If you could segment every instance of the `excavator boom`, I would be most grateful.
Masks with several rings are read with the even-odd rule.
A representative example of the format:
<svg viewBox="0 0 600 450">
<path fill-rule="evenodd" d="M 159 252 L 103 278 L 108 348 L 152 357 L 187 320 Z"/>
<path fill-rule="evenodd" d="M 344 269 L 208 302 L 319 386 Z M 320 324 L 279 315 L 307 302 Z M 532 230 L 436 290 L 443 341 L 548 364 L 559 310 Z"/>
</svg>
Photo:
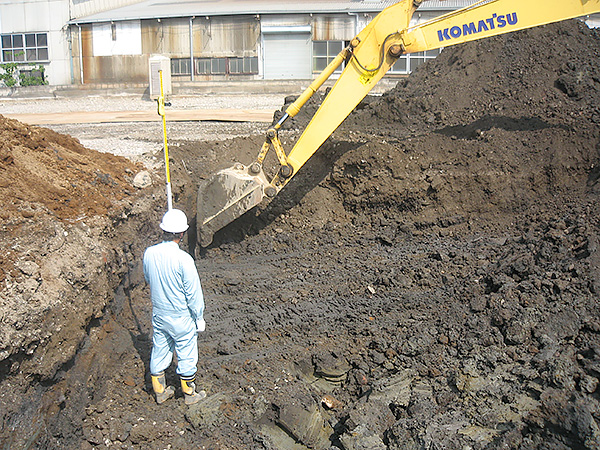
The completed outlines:
<svg viewBox="0 0 600 450">
<path fill-rule="evenodd" d="M 282 119 L 267 132 L 265 142 L 256 160 L 248 166 L 237 163 L 233 167 L 220 171 L 200 185 L 198 193 L 197 224 L 200 245 L 207 246 L 212 242 L 213 233 L 260 203 L 265 196 L 273 197 L 281 190 L 387 72 L 402 54 L 418 52 L 449 46 L 550 23 L 600 12 L 600 0 L 481 0 L 467 7 L 412 27 L 409 22 L 422 0 L 403 0 L 385 9 L 368 24 L 286 111 Z M 346 64 L 340 76 L 290 152 L 286 155 L 276 133 L 287 119 L 296 115 L 305 103 L 345 60 Z M 274 148 L 280 163 L 280 170 L 270 182 L 263 172 L 262 165 L 269 148 Z"/>
<path fill-rule="evenodd" d="M 592 14 L 600 11 L 600 0 L 497 0 L 491 1 L 481 0 L 470 6 L 439 17 L 432 20 L 407 29 L 402 40 L 406 53 L 412 53 L 440 48 L 542 25 Z"/>
</svg>

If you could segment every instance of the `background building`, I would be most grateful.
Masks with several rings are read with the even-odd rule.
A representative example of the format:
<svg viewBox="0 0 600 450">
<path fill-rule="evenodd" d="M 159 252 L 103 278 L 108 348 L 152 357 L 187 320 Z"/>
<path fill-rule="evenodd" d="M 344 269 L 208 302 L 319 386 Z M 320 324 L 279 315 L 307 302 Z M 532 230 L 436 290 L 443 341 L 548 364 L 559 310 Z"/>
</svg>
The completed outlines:
<svg viewBox="0 0 600 450">
<path fill-rule="evenodd" d="M 0 0 L 1 63 L 19 62 L 22 71 L 29 71 L 41 66 L 45 68 L 45 73 L 49 82 L 60 84 L 70 82 L 71 77 L 69 72 L 70 54 L 67 28 L 67 23 L 69 19 L 69 2 L 62 0 L 31 1 L 23 0 Z"/>
<path fill-rule="evenodd" d="M 149 59 L 158 54 L 168 59 L 173 82 L 215 81 L 278 80 L 310 79 L 322 70 L 333 57 L 384 8 L 393 4 L 395 0 L 315 0 L 291 3 L 274 0 L 246 1 L 242 0 L 196 1 L 185 2 L 157 0 L 0 0 L 1 63 L 18 62 L 21 71 L 30 71 L 42 66 L 51 85 L 124 83 L 129 84 L 149 84 Z M 425 0 L 413 17 L 413 25 L 470 4 L 475 0 Z M 438 50 L 403 56 L 395 65 L 389 76 L 407 74 L 428 59 L 437 56 Z"/>
</svg>

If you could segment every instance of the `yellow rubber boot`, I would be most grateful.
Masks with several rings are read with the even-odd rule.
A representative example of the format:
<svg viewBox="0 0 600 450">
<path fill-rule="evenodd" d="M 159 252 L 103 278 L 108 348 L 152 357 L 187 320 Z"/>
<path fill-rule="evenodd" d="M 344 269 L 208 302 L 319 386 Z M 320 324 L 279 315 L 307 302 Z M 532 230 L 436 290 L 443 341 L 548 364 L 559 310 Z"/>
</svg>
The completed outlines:
<svg viewBox="0 0 600 450">
<path fill-rule="evenodd" d="M 195 374 L 187 377 L 182 376 L 180 377 L 182 390 L 184 394 L 185 402 L 186 405 L 191 405 L 196 403 L 202 399 L 206 397 L 206 392 L 203 390 L 197 392 L 195 382 Z"/>
<path fill-rule="evenodd" d="M 157 374 L 151 374 L 152 384 L 154 392 L 156 396 L 156 400 L 158 404 L 161 404 L 173 396 L 176 390 L 171 386 L 166 387 L 166 381 L 164 372 Z"/>
</svg>

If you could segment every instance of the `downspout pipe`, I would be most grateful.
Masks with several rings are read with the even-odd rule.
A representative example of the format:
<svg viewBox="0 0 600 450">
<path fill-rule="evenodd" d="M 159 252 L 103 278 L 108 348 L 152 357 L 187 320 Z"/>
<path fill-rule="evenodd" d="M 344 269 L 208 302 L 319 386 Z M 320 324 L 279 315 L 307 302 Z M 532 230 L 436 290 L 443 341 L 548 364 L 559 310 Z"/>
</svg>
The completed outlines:
<svg viewBox="0 0 600 450">
<path fill-rule="evenodd" d="M 69 50 L 69 62 L 70 84 L 74 84 L 75 81 L 74 74 L 73 49 L 73 45 L 72 41 L 73 37 L 73 30 L 71 26 L 68 26 L 67 31 L 67 35 Z"/>
<path fill-rule="evenodd" d="M 84 74 L 83 65 L 82 44 L 82 33 L 80 24 L 77 23 L 76 25 L 78 28 L 78 40 L 79 52 L 80 74 L 80 82 L 83 86 L 84 82 Z"/>
<path fill-rule="evenodd" d="M 195 17 L 196 16 L 192 16 L 189 20 L 189 27 L 190 49 L 190 60 L 191 66 L 190 64 L 191 74 L 191 81 L 195 80 L 194 56 L 193 35 L 193 21 Z"/>
<path fill-rule="evenodd" d="M 350 16 L 354 18 L 354 36 L 356 36 L 359 32 L 358 28 L 359 18 L 359 14 L 354 12 L 348 12 L 347 14 Z"/>
</svg>

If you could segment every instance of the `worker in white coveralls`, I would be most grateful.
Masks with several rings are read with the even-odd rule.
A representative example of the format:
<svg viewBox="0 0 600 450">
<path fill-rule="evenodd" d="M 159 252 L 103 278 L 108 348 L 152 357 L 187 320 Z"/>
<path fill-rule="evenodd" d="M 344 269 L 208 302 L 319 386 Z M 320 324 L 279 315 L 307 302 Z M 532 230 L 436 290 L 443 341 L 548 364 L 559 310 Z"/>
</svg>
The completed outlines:
<svg viewBox="0 0 600 450">
<path fill-rule="evenodd" d="M 177 356 L 177 370 L 186 404 L 190 405 L 196 403 L 207 395 L 204 391 L 197 391 L 195 382 L 198 358 L 197 333 L 205 330 L 203 293 L 198 273 L 193 258 L 178 246 L 188 227 L 187 217 L 183 211 L 171 208 L 163 217 L 160 226 L 164 233 L 162 242 L 146 249 L 143 259 L 144 276 L 150 287 L 152 306 L 153 343 L 150 362 L 152 384 L 158 405 L 174 396 L 175 388 L 166 385 L 165 372 L 172 362 L 174 351 Z"/>
</svg>

